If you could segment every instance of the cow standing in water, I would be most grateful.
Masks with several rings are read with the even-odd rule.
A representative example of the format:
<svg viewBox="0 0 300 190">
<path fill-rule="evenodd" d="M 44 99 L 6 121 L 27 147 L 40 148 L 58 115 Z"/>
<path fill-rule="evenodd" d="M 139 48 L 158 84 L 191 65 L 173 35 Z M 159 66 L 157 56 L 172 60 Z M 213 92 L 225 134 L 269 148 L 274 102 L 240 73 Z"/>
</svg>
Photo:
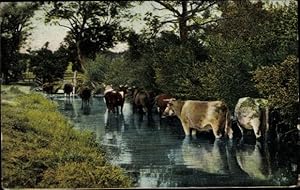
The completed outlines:
<svg viewBox="0 0 300 190">
<path fill-rule="evenodd" d="M 253 130 L 255 135 L 256 139 L 260 138 L 268 132 L 269 126 L 268 119 L 269 113 L 267 105 L 267 100 L 260 98 L 255 98 L 245 97 L 239 99 L 237 104 L 235 108 L 235 112 L 234 114 L 237 121 L 237 124 L 242 134 L 242 138 L 244 135 L 244 130 Z"/>
<path fill-rule="evenodd" d="M 134 111 L 137 110 L 141 113 L 148 113 L 148 116 L 151 116 L 152 114 L 152 110 L 154 103 L 154 97 L 155 97 L 153 92 L 139 89 L 135 89 L 133 93 L 133 107 Z"/>
<path fill-rule="evenodd" d="M 105 87 L 104 96 L 106 104 L 108 111 L 108 112 L 112 112 L 115 113 L 115 108 L 118 114 L 119 112 L 119 107 L 120 105 L 120 110 L 122 114 L 123 112 L 123 108 L 125 100 L 125 96 L 127 92 L 127 87 L 125 86 L 119 86 L 119 88 L 118 90 L 114 90 L 111 85 L 109 85 Z"/>
<path fill-rule="evenodd" d="M 89 87 L 85 86 L 81 88 L 79 92 L 79 95 L 82 100 L 81 110 L 82 109 L 84 108 L 84 105 L 89 106 L 90 100 L 92 94 L 92 90 Z"/>
<path fill-rule="evenodd" d="M 180 120 L 184 131 L 186 136 L 188 136 L 192 133 L 193 136 L 195 136 L 197 131 L 208 131 L 212 129 L 214 134 L 215 138 L 220 138 L 224 135 L 228 135 L 230 139 L 233 137 L 233 132 L 231 128 L 230 114 L 229 110 L 227 106 L 224 102 L 220 101 L 206 101 L 186 100 L 186 101 L 171 99 L 172 100 L 165 100 L 169 102 L 163 114 L 167 116 L 177 116 Z"/>
<path fill-rule="evenodd" d="M 165 116 L 162 116 L 162 115 L 166 108 L 168 103 L 169 102 L 163 100 L 167 100 L 172 98 L 172 96 L 171 95 L 165 94 L 164 93 L 157 95 L 155 98 L 155 103 L 157 107 L 157 111 L 158 111 L 160 119 L 161 118 Z"/>
<path fill-rule="evenodd" d="M 42 90 L 48 94 L 53 94 L 54 86 L 54 84 L 50 83 L 44 83 L 42 86 Z"/>
<path fill-rule="evenodd" d="M 67 83 L 64 85 L 64 89 L 63 89 L 65 94 L 68 101 L 70 102 L 70 94 L 72 93 L 73 89 L 73 85 L 69 83 Z"/>
</svg>

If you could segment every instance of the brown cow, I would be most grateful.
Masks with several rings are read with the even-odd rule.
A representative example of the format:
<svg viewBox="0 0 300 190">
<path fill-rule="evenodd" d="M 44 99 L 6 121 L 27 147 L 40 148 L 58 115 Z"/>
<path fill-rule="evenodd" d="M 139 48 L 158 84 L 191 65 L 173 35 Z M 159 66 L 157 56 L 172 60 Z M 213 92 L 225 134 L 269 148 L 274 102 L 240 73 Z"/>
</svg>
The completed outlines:
<svg viewBox="0 0 300 190">
<path fill-rule="evenodd" d="M 212 129 L 214 135 L 216 139 L 222 137 L 222 132 L 229 136 L 230 140 L 233 137 L 232 132 L 230 118 L 230 113 L 227 106 L 224 102 L 220 101 L 207 101 L 187 100 L 185 101 L 172 99 L 168 101 L 168 105 L 164 112 L 164 115 L 172 116 L 176 115 L 181 121 L 183 129 L 186 135 L 190 135 L 192 129 L 192 135 L 196 135 L 196 131 L 207 131 Z"/>
<path fill-rule="evenodd" d="M 171 99 L 172 97 L 171 95 L 165 94 L 164 93 L 157 95 L 155 98 L 155 103 L 157 107 L 157 110 L 159 114 L 160 118 L 162 118 L 162 115 L 166 108 L 168 103 L 168 102 L 163 100 L 167 99 Z"/>
<path fill-rule="evenodd" d="M 54 86 L 54 84 L 52 83 L 44 83 L 42 86 L 42 90 L 48 94 L 53 94 Z"/>
<path fill-rule="evenodd" d="M 72 93 L 73 89 L 73 85 L 69 83 L 67 83 L 65 84 L 63 89 L 66 96 L 69 101 L 70 99 L 70 94 Z"/>
<path fill-rule="evenodd" d="M 153 92 L 152 91 L 148 91 L 141 89 L 135 89 L 133 93 L 133 107 L 135 112 L 136 108 L 140 113 L 148 113 L 148 116 L 151 116 L 152 112 L 152 110 L 154 103 L 154 98 L 155 96 Z"/>
<path fill-rule="evenodd" d="M 82 108 L 83 110 L 84 103 L 87 106 L 89 106 L 90 100 L 92 93 L 92 92 L 91 88 L 90 88 L 86 86 L 82 87 L 81 87 L 79 91 L 79 95 L 82 100 L 81 110 Z"/>
<path fill-rule="evenodd" d="M 118 114 L 119 112 L 119 111 L 118 107 L 120 106 L 121 113 L 123 112 L 123 108 L 125 100 L 125 98 L 127 87 L 125 86 L 119 86 L 119 90 L 114 90 L 111 86 L 107 85 L 104 92 L 104 96 L 107 108 L 110 113 L 112 111 L 114 114 L 115 112 L 115 107 L 117 111 Z"/>
</svg>

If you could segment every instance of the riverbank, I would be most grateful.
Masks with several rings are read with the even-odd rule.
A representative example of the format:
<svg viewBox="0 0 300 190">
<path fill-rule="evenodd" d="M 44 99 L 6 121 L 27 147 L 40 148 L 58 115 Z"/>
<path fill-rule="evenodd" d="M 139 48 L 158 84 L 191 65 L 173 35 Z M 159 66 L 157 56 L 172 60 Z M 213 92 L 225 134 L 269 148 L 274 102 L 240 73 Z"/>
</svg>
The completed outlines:
<svg viewBox="0 0 300 190">
<path fill-rule="evenodd" d="M 41 95 L 37 93 L 32 93 L 25 87 L 24 89 L 17 87 L 1 86 L 1 132 L 3 136 L 2 147 L 2 186 L 5 188 L 122 188 L 131 186 L 131 181 L 121 168 L 112 165 L 106 160 L 104 152 L 100 145 L 96 143 L 94 134 L 75 130 L 68 120 L 57 111 L 57 105 Z"/>
</svg>

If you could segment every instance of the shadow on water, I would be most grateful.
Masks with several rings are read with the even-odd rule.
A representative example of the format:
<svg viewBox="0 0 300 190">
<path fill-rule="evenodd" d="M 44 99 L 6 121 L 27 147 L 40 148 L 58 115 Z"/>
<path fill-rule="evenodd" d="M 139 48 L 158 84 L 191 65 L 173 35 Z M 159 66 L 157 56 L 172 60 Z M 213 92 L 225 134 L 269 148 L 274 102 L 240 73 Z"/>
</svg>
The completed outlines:
<svg viewBox="0 0 300 190">
<path fill-rule="evenodd" d="M 260 143 L 246 138 L 242 143 L 237 139 L 230 140 L 226 139 L 215 140 L 212 133 L 201 133 L 195 138 L 191 138 L 185 137 L 178 117 L 160 120 L 157 114 L 152 114 L 152 118 L 132 112 L 132 105 L 126 102 L 123 109 L 123 114 L 115 114 L 107 112 L 106 107 L 102 98 L 94 98 L 93 103 L 89 108 L 88 113 L 80 109 L 81 101 L 79 98 L 74 98 L 71 104 L 66 104 L 62 98 L 57 97 L 53 99 L 58 102 L 60 106 L 60 111 L 71 119 L 78 130 L 88 130 L 93 131 L 96 135 L 97 141 L 105 147 L 108 159 L 113 164 L 119 165 L 126 170 L 128 174 L 134 179 L 134 187 L 184 187 L 225 186 L 243 186 L 294 185 L 297 181 L 297 172 L 291 166 L 291 161 L 287 158 L 281 155 L 285 153 L 276 145 Z"/>
</svg>

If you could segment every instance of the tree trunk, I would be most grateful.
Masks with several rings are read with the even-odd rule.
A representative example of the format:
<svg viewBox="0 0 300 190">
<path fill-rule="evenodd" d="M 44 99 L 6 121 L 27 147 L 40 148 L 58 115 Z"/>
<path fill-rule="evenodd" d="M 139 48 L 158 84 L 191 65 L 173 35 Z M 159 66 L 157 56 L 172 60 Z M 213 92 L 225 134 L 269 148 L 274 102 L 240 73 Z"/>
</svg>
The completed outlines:
<svg viewBox="0 0 300 190">
<path fill-rule="evenodd" d="M 74 96 L 76 92 L 77 78 L 77 72 L 75 69 L 73 77 L 73 96 Z"/>
<path fill-rule="evenodd" d="M 180 17 L 179 18 L 179 22 L 180 38 L 183 43 L 184 42 L 186 41 L 188 37 L 187 20 L 187 1 L 182 1 L 182 13 Z"/>
<path fill-rule="evenodd" d="M 85 58 L 81 51 L 80 46 L 81 41 L 80 40 L 76 42 L 77 52 L 77 56 L 79 57 L 77 57 L 83 71 L 84 73 L 85 71 Z"/>
</svg>

